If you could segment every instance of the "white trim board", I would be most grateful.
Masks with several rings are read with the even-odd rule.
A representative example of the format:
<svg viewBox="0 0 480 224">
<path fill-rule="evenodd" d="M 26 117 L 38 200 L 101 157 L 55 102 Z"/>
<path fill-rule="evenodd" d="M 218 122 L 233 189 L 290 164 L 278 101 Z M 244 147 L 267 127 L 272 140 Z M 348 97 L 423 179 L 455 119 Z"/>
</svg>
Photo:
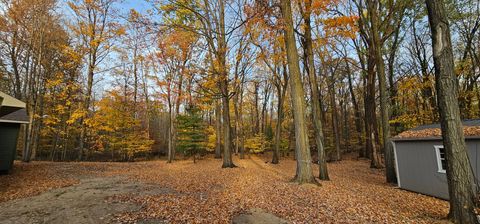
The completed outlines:
<svg viewBox="0 0 480 224">
<path fill-rule="evenodd" d="M 395 163 L 396 167 L 395 167 L 396 169 L 396 173 L 397 177 L 398 187 L 401 188 L 401 184 L 399 172 L 398 159 L 396 145 L 394 141 L 391 141 L 392 147 L 393 145 L 394 155 Z"/>
<path fill-rule="evenodd" d="M 0 119 L 0 123 L 10 123 L 25 124 L 29 124 L 29 122 L 27 121 L 22 121 L 8 120 L 4 120 Z"/>
<path fill-rule="evenodd" d="M 8 95 L 7 94 L 0 91 L 0 98 L 3 98 L 3 100 L 0 100 L 1 102 L 1 106 L 9 107 L 20 108 L 26 108 L 26 104 L 23 102 Z"/>
</svg>

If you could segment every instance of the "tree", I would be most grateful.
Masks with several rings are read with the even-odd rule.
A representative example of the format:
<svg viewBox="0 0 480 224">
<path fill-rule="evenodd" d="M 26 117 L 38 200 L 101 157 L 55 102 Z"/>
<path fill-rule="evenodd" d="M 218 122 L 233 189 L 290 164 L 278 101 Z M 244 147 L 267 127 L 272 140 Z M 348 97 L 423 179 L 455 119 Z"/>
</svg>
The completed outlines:
<svg viewBox="0 0 480 224">
<path fill-rule="evenodd" d="M 272 157 L 272 164 L 278 164 L 279 160 L 281 144 L 282 125 L 285 115 L 284 106 L 286 95 L 288 88 L 289 75 L 287 70 L 284 39 L 281 34 L 282 30 L 278 20 L 275 19 L 282 15 L 278 15 L 276 11 L 264 6 L 258 4 L 251 7 L 256 11 L 253 12 L 262 12 L 258 14 L 256 19 L 250 21 L 246 24 L 251 43 L 260 51 L 257 54 L 257 61 L 264 64 L 268 69 L 269 76 L 265 82 L 270 83 L 275 87 L 277 105 L 276 107 L 277 113 L 275 129 L 274 146 Z M 253 80 L 255 89 L 254 93 L 255 99 L 255 105 L 254 118 L 256 119 L 258 112 L 258 100 L 257 81 Z"/>
<path fill-rule="evenodd" d="M 241 17 L 234 17 L 231 21 L 232 24 L 227 24 L 226 13 L 225 1 L 221 0 L 199 2 L 187 0 L 180 0 L 176 1 L 170 1 L 162 7 L 162 13 L 169 14 L 177 18 L 168 20 L 168 25 L 180 28 L 186 31 L 193 32 L 201 36 L 205 41 L 208 53 L 206 58 L 210 64 L 210 71 L 213 75 L 209 80 L 217 84 L 216 97 L 221 98 L 222 110 L 223 143 L 223 168 L 232 168 L 237 166 L 233 163 L 232 154 L 233 138 L 231 129 L 230 100 L 232 94 L 230 90 L 230 82 L 228 64 L 228 54 L 229 46 L 228 41 L 234 32 L 241 27 L 237 23 Z M 239 6 L 240 11 L 242 6 Z"/>
<path fill-rule="evenodd" d="M 366 2 L 369 13 L 371 29 L 370 27 L 371 33 L 370 35 L 371 39 L 371 43 L 370 47 L 374 49 L 375 66 L 379 82 L 380 102 L 382 132 L 382 142 L 385 156 L 386 176 L 387 183 L 392 183 L 396 182 L 396 175 L 395 171 L 393 149 L 390 142 L 390 114 L 389 110 L 390 104 L 387 91 L 387 84 L 385 70 L 385 65 L 383 57 L 382 47 L 387 38 L 392 35 L 395 30 L 397 30 L 399 25 L 403 19 L 405 8 L 409 1 L 403 1 L 399 3 L 397 2 L 386 9 L 389 9 L 388 16 L 391 19 L 384 19 L 391 24 L 390 26 L 382 25 L 385 21 L 380 21 L 380 6 L 382 5 L 375 1 L 370 0 Z M 382 31 L 383 36 L 379 35 Z"/>
<path fill-rule="evenodd" d="M 205 149 L 206 136 L 204 130 L 203 121 L 199 113 L 199 109 L 192 105 L 190 105 L 186 110 L 186 114 L 177 116 L 177 122 L 176 120 L 178 126 L 177 131 L 178 141 L 177 146 L 177 150 L 181 151 L 185 155 L 193 157 L 194 164 L 196 161 L 196 156 Z"/>
<path fill-rule="evenodd" d="M 365 110 L 366 108 L 366 128 L 367 150 L 371 156 L 371 167 L 382 169 L 383 165 L 378 151 L 373 152 L 374 146 L 379 139 L 376 122 L 375 111 L 375 72 L 378 79 L 379 87 L 380 104 L 382 139 L 382 144 L 385 155 L 385 159 L 387 182 L 396 182 L 394 163 L 393 149 L 390 143 L 390 114 L 389 110 L 390 102 L 388 97 L 385 64 L 383 57 L 383 47 L 385 42 L 392 37 L 395 31 L 399 29 L 399 25 L 403 20 L 405 10 L 411 1 L 390 1 L 386 4 L 379 1 L 368 0 L 364 3 L 363 1 L 354 1 L 359 11 L 359 26 L 364 44 L 368 47 L 367 60 L 366 82 L 367 84 Z M 393 52 L 397 48 L 391 48 Z"/>
<path fill-rule="evenodd" d="M 79 152 L 78 159 L 81 160 L 85 150 L 85 140 L 87 132 L 86 125 L 90 116 L 89 112 L 91 105 L 93 89 L 94 79 L 100 64 L 108 55 L 111 51 L 114 39 L 124 33 L 124 28 L 114 21 L 115 10 L 113 7 L 117 0 L 74 0 L 67 3 L 75 15 L 74 24 L 70 24 L 71 29 L 78 39 L 83 48 L 87 67 L 86 75 L 87 79 L 86 92 L 84 98 L 83 109 L 78 111 L 81 116 L 80 122 L 82 126 L 79 142 Z"/>
<path fill-rule="evenodd" d="M 98 109 L 94 115 L 93 119 L 86 124 L 88 128 L 95 133 L 95 138 L 92 150 L 105 151 L 109 151 L 112 156 L 112 160 L 115 160 L 115 154 L 119 154 L 122 161 L 133 161 L 135 157 L 138 153 L 146 152 L 151 148 L 153 141 L 149 139 L 147 133 L 140 128 L 141 123 L 139 119 L 135 118 L 134 113 L 133 100 L 134 94 L 124 86 L 124 88 L 115 90 L 108 92 L 106 96 L 95 105 Z"/>
<path fill-rule="evenodd" d="M 440 115 L 442 134 L 445 150 L 447 165 L 446 169 L 450 200 L 450 210 L 449 217 L 456 223 L 479 223 L 478 219 L 475 213 L 475 208 L 474 201 L 476 197 L 473 191 L 473 174 L 467 153 L 463 129 L 460 117 L 460 111 L 458 103 L 458 86 L 454 71 L 454 62 L 450 30 L 448 19 L 445 9 L 444 1 L 426 0 L 428 15 L 432 38 L 434 63 L 435 69 L 436 87 L 438 95 L 438 106 Z"/>
<path fill-rule="evenodd" d="M 304 51 L 307 68 L 308 78 L 310 86 L 312 102 L 312 118 L 315 131 L 315 141 L 317 149 L 318 160 L 319 168 L 319 178 L 322 180 L 329 180 L 326 161 L 326 155 L 324 145 L 323 126 L 321 118 L 320 93 L 319 94 L 318 84 L 314 60 L 312 33 L 311 23 L 312 1 L 308 0 L 304 2 L 305 6 L 300 5 L 301 12 L 304 22 Z M 333 112 L 334 114 L 337 112 Z"/>
<path fill-rule="evenodd" d="M 175 158 L 176 125 L 175 123 L 176 117 L 180 112 L 180 107 L 185 98 L 183 89 L 185 86 L 185 81 L 189 75 L 189 72 L 187 68 L 192 60 L 194 47 L 196 46 L 197 37 L 194 33 L 185 31 L 182 29 L 170 29 L 163 31 L 161 40 L 159 38 L 158 50 L 156 54 L 158 65 L 164 73 L 163 81 L 159 77 L 158 80 L 160 85 L 165 87 L 165 96 L 168 106 L 170 120 L 169 124 L 168 155 L 168 163 L 171 163 Z"/>
<path fill-rule="evenodd" d="M 42 135 L 40 135 L 45 124 L 44 118 L 48 109 L 44 106 L 51 102 L 46 102 L 46 97 L 51 89 L 48 86 L 49 82 L 58 78 L 59 73 L 71 74 L 75 69 L 69 69 L 64 60 L 70 58 L 72 62 L 77 62 L 74 57 L 68 57 L 69 49 L 74 48 L 71 43 L 71 39 L 62 23 L 62 17 L 55 12 L 58 8 L 56 0 L 41 1 L 31 0 L 16 0 L 14 1 L 2 1 L 2 13 L 0 27 L 0 69 L 3 78 L 7 78 L 9 87 L 7 92 L 26 102 L 26 107 L 30 123 L 24 127 L 23 150 L 23 161 L 27 162 L 36 158 L 37 152 L 41 145 Z"/>
<path fill-rule="evenodd" d="M 293 25 L 293 19 L 291 3 L 289 0 L 281 0 L 281 7 L 284 23 L 284 32 L 288 65 L 291 82 L 290 81 L 292 106 L 294 117 L 296 150 L 296 158 L 297 164 L 296 175 L 294 180 L 299 183 L 314 183 L 316 182 L 312 172 L 310 151 L 308 137 L 306 122 L 305 105 L 305 101 L 298 56 Z"/>
</svg>

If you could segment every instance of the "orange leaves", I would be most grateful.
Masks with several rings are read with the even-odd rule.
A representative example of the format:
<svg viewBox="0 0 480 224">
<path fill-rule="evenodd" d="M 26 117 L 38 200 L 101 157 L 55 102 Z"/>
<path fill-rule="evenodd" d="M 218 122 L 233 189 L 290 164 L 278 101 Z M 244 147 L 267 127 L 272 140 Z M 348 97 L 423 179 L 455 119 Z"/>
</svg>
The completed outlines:
<svg viewBox="0 0 480 224">
<path fill-rule="evenodd" d="M 14 166 L 13 173 L 9 175 L 4 175 L 0 176 L 0 202 L 33 196 L 52 189 L 69 186 L 78 183 L 78 180 L 74 178 L 76 172 L 69 172 L 65 164 L 59 164 L 39 162 L 33 163 L 15 163 Z"/>
<path fill-rule="evenodd" d="M 336 5 L 337 3 L 338 5 L 339 0 L 303 0 L 307 3 L 310 3 L 311 1 L 311 9 L 313 13 L 317 14 L 317 15 L 325 12 L 328 8 Z"/>
<path fill-rule="evenodd" d="M 111 46 L 111 40 L 119 37 L 125 35 L 126 32 L 124 27 L 115 20 L 117 19 L 113 13 L 114 9 L 113 5 L 116 3 L 116 0 L 101 1 L 93 0 L 76 0 L 68 2 L 68 6 L 72 9 L 77 18 L 75 23 L 68 26 L 76 36 L 77 35 L 83 42 L 83 47 L 85 51 L 91 54 L 99 54 L 103 49 L 108 50 Z M 93 58 L 99 57 L 97 55 Z"/>
<path fill-rule="evenodd" d="M 346 38 L 353 38 L 357 35 L 358 29 L 356 25 L 358 18 L 358 16 L 351 15 L 353 16 L 340 16 L 329 18 L 322 20 L 326 34 L 326 36 L 340 36 Z"/>
<path fill-rule="evenodd" d="M 140 192 L 120 193 L 106 199 L 107 201 L 141 205 L 141 210 L 111 215 L 115 218 L 110 222 L 121 223 L 133 223 L 143 220 L 163 220 L 169 223 L 230 223 L 232 218 L 253 208 L 258 208 L 293 223 L 430 223 L 441 222 L 448 213 L 448 202 L 430 197 L 398 189 L 384 183 L 383 171 L 370 169 L 368 160 L 347 160 L 336 163 L 328 164 L 332 181 L 323 182 L 321 187 L 310 185 L 299 185 L 289 182 L 295 171 L 295 161 L 286 157 L 278 166 L 264 162 L 271 158 L 259 158 L 254 156 L 250 159 L 234 161 L 241 167 L 234 169 L 219 169 L 220 161 L 204 157 L 196 165 L 189 161 L 177 161 L 173 164 L 167 164 L 163 161 L 132 163 L 54 163 L 36 162 L 28 164 L 15 163 L 15 173 L 11 176 L 0 176 L 0 202 L 34 195 L 48 190 L 78 183 L 77 176 L 107 176 L 126 177 L 134 184 L 146 187 Z"/>
<path fill-rule="evenodd" d="M 171 29 L 161 35 L 158 45 L 159 50 L 162 52 L 161 55 L 156 55 L 162 57 L 162 60 L 172 60 L 172 58 L 177 58 L 182 61 L 186 60 L 189 56 L 193 48 L 197 41 L 198 37 L 195 33 L 181 29 Z"/>
<path fill-rule="evenodd" d="M 93 148 L 99 150 L 103 150 L 107 145 L 109 149 L 122 152 L 132 158 L 135 153 L 149 150 L 153 142 L 148 139 L 147 136 L 141 126 L 141 121 L 135 117 L 135 110 L 133 101 L 131 95 L 125 94 L 117 90 L 111 90 L 98 102 L 96 104 L 97 109 L 93 118 L 85 120 L 87 125 L 95 135 L 94 137 L 95 141 Z"/>
<path fill-rule="evenodd" d="M 428 128 L 430 129 L 416 130 L 411 130 L 403 132 L 396 136 L 396 138 L 414 138 L 435 137 L 440 137 L 442 136 L 442 132 L 440 128 Z M 467 136 L 480 136 L 480 127 L 476 126 L 465 126 L 463 127 L 464 135 Z"/>
</svg>

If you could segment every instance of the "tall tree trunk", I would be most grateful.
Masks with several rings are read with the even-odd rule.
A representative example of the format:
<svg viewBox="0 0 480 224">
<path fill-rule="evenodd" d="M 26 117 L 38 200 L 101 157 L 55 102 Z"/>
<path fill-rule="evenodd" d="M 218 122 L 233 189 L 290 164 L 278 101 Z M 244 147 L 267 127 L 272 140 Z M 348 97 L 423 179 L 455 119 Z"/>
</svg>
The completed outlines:
<svg viewBox="0 0 480 224">
<path fill-rule="evenodd" d="M 218 101 L 220 100 L 215 100 L 215 127 L 216 135 L 215 154 L 215 158 L 218 158 L 216 159 L 222 158 L 221 152 L 222 148 L 222 144 L 221 135 L 222 131 L 221 113 L 221 105 Z"/>
<path fill-rule="evenodd" d="M 383 167 L 380 160 L 378 160 L 379 156 L 375 154 L 379 153 L 378 150 L 374 150 L 375 144 L 377 144 L 377 130 L 376 119 L 375 90 L 375 50 L 372 43 L 370 43 L 368 51 L 368 59 L 366 83 L 366 106 L 365 110 L 366 124 L 366 143 L 367 155 L 371 160 L 371 168 L 379 168 Z"/>
<path fill-rule="evenodd" d="M 228 92 L 228 79 L 225 74 L 223 77 L 226 77 L 221 81 L 222 99 L 222 105 L 223 128 L 224 142 L 223 146 L 224 150 L 223 159 L 223 163 L 222 168 L 231 168 L 235 167 L 232 157 L 231 146 L 232 146 L 231 139 L 230 115 L 229 97 Z M 226 73 L 226 71 L 223 72 Z"/>
<path fill-rule="evenodd" d="M 370 144 L 368 142 L 369 138 L 368 129 L 369 129 L 368 124 L 368 120 L 367 116 L 368 110 L 368 103 L 367 99 L 368 93 L 368 88 L 367 82 L 368 72 L 370 68 L 369 66 L 368 53 L 365 52 L 361 45 L 362 44 L 355 40 L 353 42 L 358 56 L 359 62 L 361 69 L 360 77 L 363 89 L 362 93 L 363 105 L 363 111 L 360 111 L 360 107 L 358 110 L 359 111 L 358 116 L 363 118 L 363 125 L 364 129 L 361 129 L 359 136 L 359 146 L 362 146 L 364 140 L 365 142 L 364 147 L 359 147 L 359 154 L 358 154 L 360 158 L 364 157 L 367 158 L 369 157 L 368 148 Z M 354 96 L 352 85 L 351 81 L 351 76 L 349 76 L 349 86 L 351 93 Z M 364 30 L 364 26 L 359 26 L 362 36 L 365 36 L 366 31 Z M 347 61 L 347 69 L 350 70 L 350 68 Z M 363 23 L 360 19 L 359 22 Z M 364 134 L 364 138 L 361 137 Z M 361 124 L 358 126 L 362 127 Z M 365 131 L 364 133 L 361 131 Z"/>
<path fill-rule="evenodd" d="M 324 144 L 323 127 L 321 118 L 320 97 L 315 69 L 312 38 L 311 29 L 311 1 L 305 1 L 305 10 L 302 9 L 302 14 L 304 22 L 305 28 L 304 38 L 305 42 L 304 45 L 305 49 L 304 49 L 307 62 L 307 70 L 310 86 L 312 103 L 313 123 L 315 131 L 315 140 L 317 148 L 317 153 L 319 169 L 319 180 L 329 180 L 328 172 L 327 168 L 325 151 Z"/>
<path fill-rule="evenodd" d="M 364 118 L 364 124 L 365 130 L 364 135 L 365 143 L 365 147 L 359 151 L 359 157 L 362 158 L 362 157 L 371 159 L 371 146 L 370 135 L 371 129 L 370 124 L 371 122 L 369 121 L 370 117 L 368 113 L 370 113 L 370 109 L 369 94 L 369 87 L 367 79 L 368 79 L 368 73 L 363 75 L 362 80 L 363 78 L 363 86 L 364 92 L 363 90 Z"/>
<path fill-rule="evenodd" d="M 438 100 L 438 106 L 440 115 L 442 134 L 446 157 L 447 164 L 446 171 L 449 189 L 450 203 L 450 210 L 449 217 L 456 223 L 479 223 L 478 219 L 475 213 L 475 208 L 474 203 L 476 196 L 473 190 L 474 186 L 473 182 L 474 178 L 469 160 L 460 116 L 460 112 L 458 102 L 458 86 L 454 70 L 454 62 L 449 25 L 447 16 L 445 10 L 444 2 L 440 0 L 426 0 L 429 22 L 432 34 L 433 52 Z"/>
<path fill-rule="evenodd" d="M 234 143 L 235 147 L 235 149 L 234 151 L 236 156 L 239 152 L 239 136 L 240 122 L 239 117 L 240 117 L 238 105 L 239 104 L 239 100 L 238 93 L 236 93 L 234 98 L 234 102 L 233 107 L 234 105 L 235 121 L 234 133 L 235 139 Z"/>
<path fill-rule="evenodd" d="M 245 136 L 243 122 L 243 117 L 241 116 L 243 113 L 243 94 L 244 96 L 243 89 L 243 83 L 245 76 L 245 74 L 243 74 L 242 79 L 242 86 L 240 92 L 239 115 L 240 113 L 239 119 L 240 127 L 239 125 L 239 130 L 237 134 L 238 135 L 240 135 L 239 149 L 240 153 L 240 159 L 244 159 L 244 154 L 245 150 L 244 146 L 245 142 Z"/>
<path fill-rule="evenodd" d="M 288 65 L 291 82 L 290 81 L 292 106 L 294 116 L 297 164 L 296 175 L 294 180 L 299 183 L 312 183 L 316 182 L 312 172 L 311 161 L 311 157 L 308 139 L 305 110 L 305 101 L 298 56 L 293 25 L 291 2 L 288 0 L 281 0 L 281 9 L 284 20 L 284 32 Z"/>
<path fill-rule="evenodd" d="M 29 115 L 29 124 L 26 124 L 25 127 L 24 137 L 25 135 L 24 144 L 23 156 L 22 161 L 25 162 L 30 162 L 31 152 L 31 143 L 30 145 L 31 140 L 31 136 L 30 134 L 32 129 L 33 121 L 33 117 L 30 113 Z"/>
<path fill-rule="evenodd" d="M 133 108 L 133 113 L 135 118 L 139 118 L 137 117 L 137 113 L 138 89 L 139 80 L 138 73 L 138 64 L 137 55 L 138 47 L 136 43 L 134 47 L 133 60 L 133 72 L 134 78 L 133 103 L 134 103 Z"/>
<path fill-rule="evenodd" d="M 362 129 L 361 118 L 361 114 L 356 96 L 354 90 L 353 85 L 352 76 L 350 68 L 349 63 L 350 62 L 346 61 L 347 74 L 348 78 L 348 85 L 350 96 L 351 97 L 354 110 L 355 122 L 355 126 L 357 133 L 358 141 L 358 143 L 361 147 L 362 143 Z"/>
<path fill-rule="evenodd" d="M 283 102 L 282 91 L 280 85 L 277 85 L 277 93 L 278 97 L 277 110 L 277 120 L 275 130 L 275 140 L 273 153 L 272 160 L 272 164 L 278 164 L 279 162 L 279 157 L 281 138 L 281 131 L 282 129 L 281 124 L 283 117 Z"/>
<path fill-rule="evenodd" d="M 275 147 L 273 153 L 272 163 L 275 164 L 279 164 L 280 149 L 282 129 L 282 124 L 284 116 L 284 112 L 283 108 L 288 87 L 288 83 L 289 79 L 286 66 L 284 62 L 282 71 L 283 75 L 283 82 L 277 71 L 275 71 L 276 73 L 275 85 L 277 90 L 278 99 L 277 108 L 277 121 L 275 135 Z"/>
<path fill-rule="evenodd" d="M 231 168 L 236 167 L 233 162 L 232 155 L 231 151 L 232 147 L 230 119 L 230 107 L 229 103 L 230 97 L 228 86 L 229 79 L 228 78 L 228 73 L 226 61 L 227 53 L 227 47 L 225 29 L 225 8 L 223 0 L 219 0 L 219 27 L 220 31 L 218 41 L 218 57 L 220 66 L 220 87 L 222 103 L 223 123 L 224 144 L 224 148 L 223 163 L 222 168 Z"/>
<path fill-rule="evenodd" d="M 44 103 L 44 99 L 45 89 L 43 83 L 42 85 L 42 89 L 40 92 L 38 101 L 39 106 L 39 110 L 38 114 L 40 118 L 37 120 L 33 135 L 34 136 L 32 146 L 32 150 L 30 159 L 36 160 L 37 154 L 39 147 L 41 138 L 41 134 L 40 133 L 43 126 L 44 107 L 45 107 Z"/>
<path fill-rule="evenodd" d="M 258 81 L 254 81 L 254 114 L 255 112 L 253 119 L 254 117 L 254 122 L 253 133 L 255 134 L 259 134 L 260 132 L 260 121 L 259 102 L 259 85 Z"/>
<path fill-rule="evenodd" d="M 85 142 L 87 129 L 86 124 L 86 120 L 88 119 L 89 115 L 89 111 L 93 86 L 94 70 L 95 69 L 94 65 L 96 62 L 96 58 L 94 55 L 90 55 L 89 58 L 89 63 L 87 75 L 87 92 L 85 96 L 83 107 L 84 113 L 85 113 L 81 120 L 81 130 L 79 142 L 79 149 L 78 160 L 82 161 L 85 148 Z"/>
<path fill-rule="evenodd" d="M 368 0 L 369 13 L 371 20 L 372 40 L 375 53 L 374 59 L 375 57 L 376 70 L 379 82 L 380 101 L 381 119 L 382 129 L 383 133 L 382 138 L 383 142 L 382 142 L 385 159 L 385 165 L 386 179 L 387 183 L 396 183 L 396 174 L 394 165 L 394 161 L 393 148 L 390 142 L 389 108 L 389 102 L 387 92 L 387 84 L 385 70 L 385 65 L 383 60 L 382 47 L 382 41 L 381 41 L 378 27 L 379 25 L 378 17 L 379 13 L 377 0 Z"/>
<path fill-rule="evenodd" d="M 171 100 L 171 94 L 169 89 L 168 91 L 168 101 L 169 110 L 168 108 L 169 119 L 168 138 L 168 158 L 167 163 L 172 163 L 174 160 L 174 153 L 175 149 L 174 136 L 175 129 L 174 124 L 175 121 L 173 107 Z"/>
<path fill-rule="evenodd" d="M 168 159 L 169 163 L 173 162 L 175 159 L 176 154 L 177 134 L 177 129 L 176 119 L 180 112 L 180 105 L 182 101 L 182 90 L 184 77 L 183 76 L 183 70 L 185 69 L 181 69 L 181 72 L 177 75 L 179 75 L 179 79 L 177 85 L 177 89 L 176 91 L 177 95 L 174 103 L 175 105 L 175 110 L 173 111 L 170 110 L 170 138 L 169 142 L 172 142 L 168 144 L 170 144 L 169 157 Z"/>
<path fill-rule="evenodd" d="M 264 94 L 263 98 L 261 116 L 261 124 L 260 133 L 265 134 L 266 134 L 267 120 L 267 115 L 268 111 L 267 109 L 268 103 L 270 96 L 270 88 L 271 88 L 269 84 L 265 84 L 264 90 Z"/>
<path fill-rule="evenodd" d="M 238 109 L 238 96 L 235 96 L 235 100 L 234 98 L 235 103 L 233 105 L 233 109 L 235 112 L 235 126 L 234 130 L 235 142 L 235 155 L 237 155 L 240 150 L 240 146 L 239 141 L 240 143 L 240 137 L 239 133 L 240 129 L 240 122 L 239 118 L 240 116 L 240 112 Z"/>
<path fill-rule="evenodd" d="M 335 141 L 335 160 L 340 162 L 341 158 L 340 139 L 340 133 L 338 121 L 336 102 L 335 84 L 335 80 L 334 77 L 335 71 L 331 68 L 330 75 L 328 85 L 328 89 L 331 107 L 332 123 L 334 133 Z"/>
<path fill-rule="evenodd" d="M 278 164 L 279 162 L 280 148 L 281 140 L 282 124 L 284 115 L 283 108 L 284 103 L 286 94 L 287 86 L 283 86 L 281 83 L 277 83 L 277 87 L 276 85 L 278 97 L 277 112 L 277 118 L 275 134 L 275 147 L 273 153 L 272 163 L 274 164 Z M 285 73 L 288 71 L 284 70 L 283 72 Z M 287 81 L 288 79 L 284 80 Z"/>
<path fill-rule="evenodd" d="M 397 54 L 398 49 L 401 41 L 400 38 L 400 27 L 396 27 L 398 28 L 394 33 L 394 38 L 390 51 L 388 61 L 388 75 L 389 89 L 389 93 L 391 109 L 391 115 L 394 119 L 398 115 L 398 111 L 396 99 L 397 97 L 397 87 L 394 81 L 394 71 L 395 61 Z"/>
</svg>

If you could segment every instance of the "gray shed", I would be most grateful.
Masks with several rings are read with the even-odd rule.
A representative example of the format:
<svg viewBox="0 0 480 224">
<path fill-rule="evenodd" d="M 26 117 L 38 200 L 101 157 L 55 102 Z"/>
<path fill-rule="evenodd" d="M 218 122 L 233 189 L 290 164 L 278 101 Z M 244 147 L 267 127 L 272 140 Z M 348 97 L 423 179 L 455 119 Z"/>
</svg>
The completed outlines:
<svg viewBox="0 0 480 224">
<path fill-rule="evenodd" d="M 10 171 L 12 167 L 16 152 L 18 137 L 20 129 L 21 124 L 25 124 L 30 123 L 25 109 L 26 105 L 22 102 L 0 91 L 0 173 L 4 173 Z"/>
<path fill-rule="evenodd" d="M 440 124 L 433 124 L 418 127 L 400 134 L 392 139 L 395 157 L 398 186 L 403 189 L 420 193 L 448 200 L 449 198 L 448 187 L 445 168 L 446 163 L 441 134 Z M 479 180 L 480 166 L 480 119 L 476 120 L 469 120 L 463 121 L 465 137 L 469 158 L 477 184 Z"/>
</svg>

